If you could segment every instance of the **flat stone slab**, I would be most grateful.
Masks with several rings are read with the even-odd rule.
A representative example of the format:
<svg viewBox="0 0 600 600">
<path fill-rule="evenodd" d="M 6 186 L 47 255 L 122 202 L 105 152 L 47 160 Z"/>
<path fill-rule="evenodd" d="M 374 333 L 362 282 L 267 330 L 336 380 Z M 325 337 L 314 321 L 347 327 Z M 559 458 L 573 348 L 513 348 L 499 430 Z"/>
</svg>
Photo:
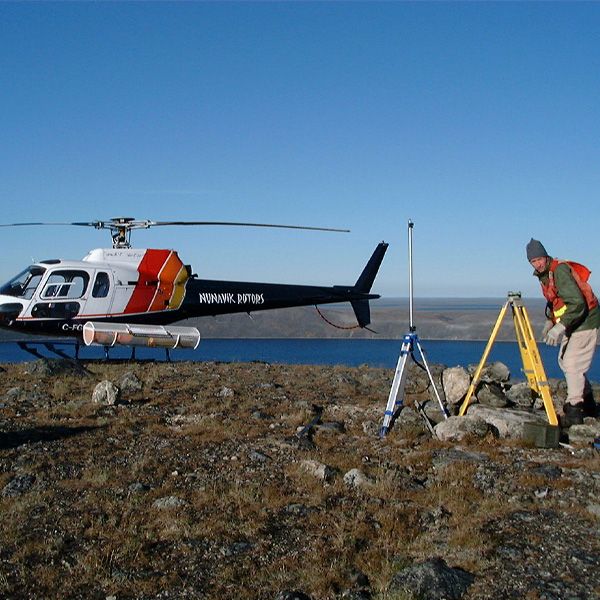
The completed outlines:
<svg viewBox="0 0 600 600">
<path fill-rule="evenodd" d="M 533 413 L 526 411 L 516 410 L 504 408 L 496 408 L 479 405 L 471 405 L 468 410 L 468 415 L 472 417 L 479 417 L 496 429 L 500 438 L 527 439 L 527 433 L 525 425 L 530 423 L 549 424 L 545 413 Z"/>
</svg>

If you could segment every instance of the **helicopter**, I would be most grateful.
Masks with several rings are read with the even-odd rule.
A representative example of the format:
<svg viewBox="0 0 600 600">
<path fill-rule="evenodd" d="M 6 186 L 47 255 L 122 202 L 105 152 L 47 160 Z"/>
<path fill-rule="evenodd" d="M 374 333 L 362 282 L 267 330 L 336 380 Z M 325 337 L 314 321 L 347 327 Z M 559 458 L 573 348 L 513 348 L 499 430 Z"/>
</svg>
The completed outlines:
<svg viewBox="0 0 600 600">
<path fill-rule="evenodd" d="M 129 217 L 118 217 L 103 221 L 56 223 L 22 223 L 0 224 L 0 227 L 66 225 L 110 230 L 113 247 L 92 249 L 82 260 L 51 259 L 33 263 L 0 287 L 0 328 L 22 333 L 76 338 L 77 353 L 82 340 L 86 345 L 101 345 L 107 348 L 115 345 L 175 348 L 196 348 L 201 340 L 197 327 L 175 326 L 171 324 L 191 318 L 293 307 L 350 302 L 359 327 L 367 329 L 370 322 L 370 300 L 381 297 L 370 291 L 388 246 L 385 242 L 379 243 L 354 284 L 348 285 L 319 286 L 211 280 L 199 278 L 190 265 L 184 264 L 175 250 L 163 249 L 140 249 L 131 247 L 131 231 L 158 226 L 223 226 L 260 227 L 345 232 L 349 230 L 320 227 L 215 221 L 163 221 L 139 220 Z"/>
</svg>

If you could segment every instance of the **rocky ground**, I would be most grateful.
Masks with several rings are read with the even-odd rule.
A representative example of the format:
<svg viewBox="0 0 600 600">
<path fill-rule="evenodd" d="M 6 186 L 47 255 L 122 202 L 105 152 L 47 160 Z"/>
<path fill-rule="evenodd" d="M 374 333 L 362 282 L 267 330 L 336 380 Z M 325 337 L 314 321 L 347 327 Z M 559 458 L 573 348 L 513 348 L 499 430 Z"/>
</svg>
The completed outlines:
<svg viewBox="0 0 600 600">
<path fill-rule="evenodd" d="M 433 438 L 416 412 L 406 408 L 383 440 L 378 435 L 393 373 L 383 369 L 252 364 L 91 362 L 82 364 L 42 361 L 3 366 L 0 375 L 0 596 L 8 598 L 191 598 L 324 599 L 335 598 L 408 600 L 420 598 L 475 599 L 516 598 L 556 600 L 597 598 L 600 594 L 599 494 L 600 456 L 586 433 L 556 448 L 535 448 L 516 438 L 499 437 L 494 427 L 477 428 L 456 437 Z M 435 421 L 435 404 L 421 372 L 411 368 L 406 388 L 406 405 L 422 401 Z M 589 419 L 586 431 L 597 431 L 597 420 Z M 443 367 L 434 367 L 435 377 L 443 380 Z"/>
</svg>

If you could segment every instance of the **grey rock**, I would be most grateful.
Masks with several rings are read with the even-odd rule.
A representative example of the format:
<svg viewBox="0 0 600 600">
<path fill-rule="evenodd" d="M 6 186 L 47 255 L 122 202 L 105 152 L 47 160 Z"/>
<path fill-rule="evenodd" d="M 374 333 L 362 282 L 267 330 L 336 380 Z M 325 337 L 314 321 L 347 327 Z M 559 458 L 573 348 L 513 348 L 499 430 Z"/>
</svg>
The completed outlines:
<svg viewBox="0 0 600 600">
<path fill-rule="evenodd" d="M 264 463 L 269 461 L 270 459 L 268 456 L 258 451 L 253 451 L 249 452 L 248 456 L 249 460 L 253 462 Z"/>
<path fill-rule="evenodd" d="M 43 358 L 30 363 L 27 367 L 26 372 L 31 375 L 40 376 L 53 376 L 65 374 L 88 376 L 89 372 L 78 361 L 67 359 L 53 359 Z"/>
<path fill-rule="evenodd" d="M 34 475 L 28 474 L 22 474 L 15 477 L 2 489 L 2 497 L 14 497 L 19 496 L 29 491 L 35 482 L 36 478 Z"/>
<path fill-rule="evenodd" d="M 475 417 L 479 417 L 484 420 L 495 429 L 500 438 L 524 439 L 525 435 L 524 426 L 527 423 L 542 423 L 547 424 L 547 419 L 544 415 L 511 409 L 503 409 L 490 407 L 479 405 L 471 405 L 468 410 L 469 415 Z"/>
<path fill-rule="evenodd" d="M 342 433 L 345 431 L 344 424 L 340 422 L 326 422 L 315 425 L 315 431 L 325 433 Z"/>
<path fill-rule="evenodd" d="M 321 481 L 326 482 L 330 481 L 333 477 L 335 473 L 334 469 L 324 464 L 314 460 L 301 460 L 300 465 L 301 469 L 310 475 L 311 475 Z"/>
<path fill-rule="evenodd" d="M 390 584 L 390 590 L 396 592 L 407 592 L 422 600 L 459 600 L 466 592 L 475 579 L 473 575 L 461 569 L 449 567 L 443 559 L 436 557 L 406 568 L 395 575 Z"/>
<path fill-rule="evenodd" d="M 532 395 L 532 390 L 527 382 L 520 382 L 511 386 L 505 393 L 507 399 L 518 407 L 527 409 L 532 407 L 534 403 L 534 399 Z"/>
<path fill-rule="evenodd" d="M 311 597 L 301 591 L 296 590 L 292 591 L 285 590 L 280 592 L 275 596 L 275 600 L 312 600 Z"/>
<path fill-rule="evenodd" d="M 562 474 L 562 469 L 556 465 L 548 464 L 542 464 L 532 469 L 532 473 L 543 476 L 549 479 L 559 479 Z"/>
<path fill-rule="evenodd" d="M 186 507 L 188 503 L 183 499 L 176 496 L 167 496 L 159 498 L 153 502 L 152 506 L 160 510 L 166 510 Z"/>
<path fill-rule="evenodd" d="M 137 494 L 144 493 L 150 490 L 150 486 L 147 485 L 140 482 L 134 482 L 128 486 L 128 491 L 133 494 Z"/>
<path fill-rule="evenodd" d="M 442 441 L 460 441 L 466 436 L 473 436 L 479 438 L 485 437 L 490 428 L 484 419 L 471 416 L 453 416 L 437 424 L 434 428 L 437 437 Z"/>
<path fill-rule="evenodd" d="M 249 551 L 252 547 L 251 543 L 245 542 L 236 542 L 228 546 L 221 548 L 220 552 L 223 556 L 228 557 L 236 556 L 244 553 Z"/>
<path fill-rule="evenodd" d="M 503 383 L 509 381 L 510 377 L 510 372 L 507 366 L 503 362 L 497 361 L 484 366 L 481 373 L 480 378 L 481 381 L 491 383 Z"/>
<path fill-rule="evenodd" d="M 130 371 L 122 376 L 118 382 L 118 386 L 122 392 L 129 393 L 139 391 L 143 389 L 143 383 L 137 376 L 134 372 Z"/>
<path fill-rule="evenodd" d="M 589 418 L 585 418 L 583 424 L 571 426 L 568 430 L 569 443 L 580 445 L 589 445 L 592 443 L 593 439 L 600 436 L 600 420 Z"/>
<path fill-rule="evenodd" d="M 432 458 L 433 467 L 438 470 L 443 469 L 456 462 L 485 463 L 489 461 L 489 457 L 486 453 L 467 451 L 460 448 L 450 448 L 448 449 L 441 449 L 433 453 Z"/>
<path fill-rule="evenodd" d="M 484 383 L 476 393 L 477 399 L 481 404 L 492 407 L 501 408 L 508 406 L 508 401 L 503 391 L 497 384 L 491 383 Z"/>
<path fill-rule="evenodd" d="M 589 513 L 600 519 L 600 504 L 596 503 L 589 503 L 586 508 Z"/>
<path fill-rule="evenodd" d="M 109 380 L 104 380 L 97 384 L 92 395 L 92 402 L 103 405 L 114 405 L 120 400 L 120 389 Z"/>
<path fill-rule="evenodd" d="M 356 489 L 359 489 L 367 487 L 373 483 L 371 479 L 365 475 L 365 473 L 358 469 L 354 468 L 344 474 L 343 479 L 344 483 L 349 487 Z"/>
<path fill-rule="evenodd" d="M 217 397 L 224 398 L 230 398 L 234 396 L 235 392 L 230 388 L 226 386 L 223 386 L 219 392 L 217 393 Z"/>
<path fill-rule="evenodd" d="M 444 370 L 442 374 L 442 383 L 445 396 L 447 403 L 452 405 L 460 403 L 464 398 L 467 392 L 471 382 L 471 378 L 468 372 L 464 367 L 456 366 Z"/>
</svg>

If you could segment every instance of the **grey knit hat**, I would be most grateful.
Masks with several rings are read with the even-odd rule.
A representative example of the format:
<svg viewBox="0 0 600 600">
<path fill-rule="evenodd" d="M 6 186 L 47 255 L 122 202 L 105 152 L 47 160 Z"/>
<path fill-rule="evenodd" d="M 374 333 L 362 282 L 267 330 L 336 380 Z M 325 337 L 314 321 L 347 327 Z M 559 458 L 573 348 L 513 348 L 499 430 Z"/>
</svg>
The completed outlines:
<svg viewBox="0 0 600 600">
<path fill-rule="evenodd" d="M 536 258 L 549 257 L 549 256 L 541 242 L 532 238 L 526 247 L 527 260 L 530 261 Z"/>
</svg>

